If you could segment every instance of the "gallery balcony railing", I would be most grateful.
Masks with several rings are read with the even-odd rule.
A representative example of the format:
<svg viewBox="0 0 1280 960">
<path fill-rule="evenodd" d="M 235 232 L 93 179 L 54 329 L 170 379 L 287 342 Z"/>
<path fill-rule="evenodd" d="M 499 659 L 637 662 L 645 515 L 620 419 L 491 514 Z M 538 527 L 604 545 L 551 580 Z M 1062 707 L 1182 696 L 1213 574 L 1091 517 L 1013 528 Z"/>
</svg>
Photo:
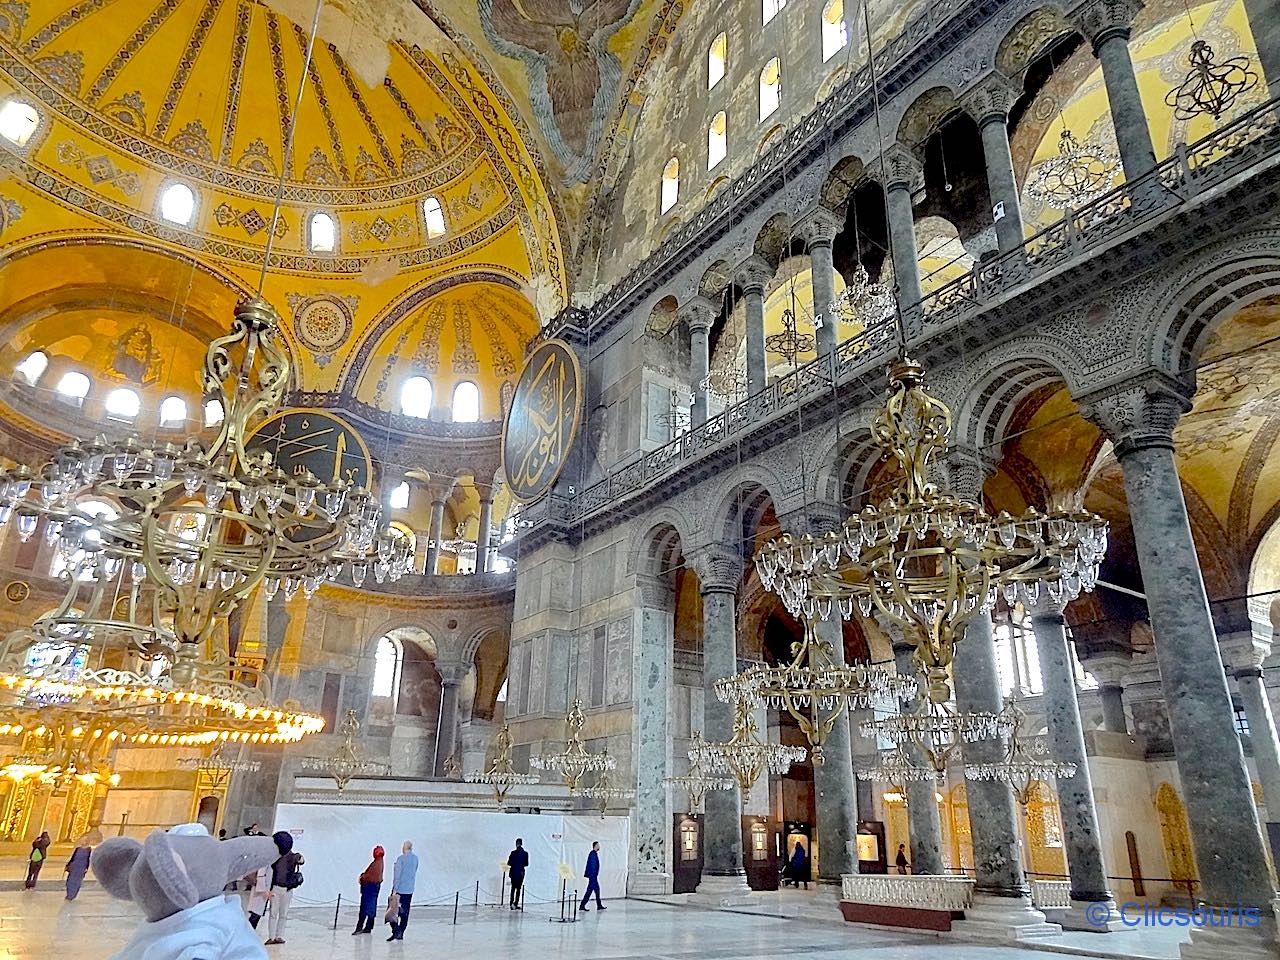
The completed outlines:
<svg viewBox="0 0 1280 960">
<path fill-rule="evenodd" d="M 1280 100 L 1273 100 L 1244 114 L 1190 146 L 1182 145 L 1144 176 L 1125 183 L 1031 236 L 1018 248 L 983 263 L 968 274 L 938 288 L 904 310 L 904 321 L 912 340 L 925 339 L 947 326 L 957 326 L 985 310 L 997 298 L 1033 283 L 1052 272 L 1076 264 L 1121 237 L 1136 235 L 1155 219 L 1204 196 L 1241 173 L 1280 156 Z M 697 460 L 731 438 L 740 438 L 782 411 L 791 411 L 878 368 L 895 348 L 893 318 L 867 328 L 841 343 L 830 356 L 820 357 L 769 383 L 763 390 L 726 409 L 668 443 L 613 471 L 608 477 L 568 497 L 552 496 L 527 506 L 522 513 L 522 526 L 531 527 L 543 522 L 573 523 L 605 510 Z"/>
</svg>

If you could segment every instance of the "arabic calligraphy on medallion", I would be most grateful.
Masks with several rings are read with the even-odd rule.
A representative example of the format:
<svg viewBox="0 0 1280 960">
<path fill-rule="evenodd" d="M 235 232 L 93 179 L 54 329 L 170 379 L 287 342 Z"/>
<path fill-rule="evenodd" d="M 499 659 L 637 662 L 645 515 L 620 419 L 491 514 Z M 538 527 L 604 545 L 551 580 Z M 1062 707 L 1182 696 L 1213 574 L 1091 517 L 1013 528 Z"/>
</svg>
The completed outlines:
<svg viewBox="0 0 1280 960">
<path fill-rule="evenodd" d="M 503 435 L 503 466 L 511 494 L 522 503 L 537 499 L 553 485 L 563 468 L 571 450 L 580 423 L 581 405 L 581 371 L 576 355 L 569 345 L 559 340 L 548 340 L 536 349 L 526 362 L 508 412 Z"/>
</svg>

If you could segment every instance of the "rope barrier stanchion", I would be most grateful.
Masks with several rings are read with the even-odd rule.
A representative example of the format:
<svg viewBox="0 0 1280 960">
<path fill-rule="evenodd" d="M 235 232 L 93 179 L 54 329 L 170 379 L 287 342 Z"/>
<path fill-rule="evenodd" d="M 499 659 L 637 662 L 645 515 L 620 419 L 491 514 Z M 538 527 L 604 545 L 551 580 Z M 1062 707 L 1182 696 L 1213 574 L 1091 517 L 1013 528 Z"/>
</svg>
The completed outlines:
<svg viewBox="0 0 1280 960">
<path fill-rule="evenodd" d="M 505 872 L 501 876 L 501 882 L 500 897 L 498 902 L 495 906 L 501 907 L 506 901 L 506 882 L 507 876 Z"/>
<path fill-rule="evenodd" d="M 479 895 L 480 889 L 479 880 L 475 881 L 474 896 L 474 906 L 478 907 L 479 903 Z"/>
<path fill-rule="evenodd" d="M 453 913 L 453 925 L 457 925 L 457 917 L 460 898 L 460 891 L 455 892 L 455 899 Z"/>
<path fill-rule="evenodd" d="M 335 907 L 334 916 L 333 929 L 336 930 L 338 925 L 340 909 L 341 907 L 341 894 L 338 894 Z"/>
</svg>

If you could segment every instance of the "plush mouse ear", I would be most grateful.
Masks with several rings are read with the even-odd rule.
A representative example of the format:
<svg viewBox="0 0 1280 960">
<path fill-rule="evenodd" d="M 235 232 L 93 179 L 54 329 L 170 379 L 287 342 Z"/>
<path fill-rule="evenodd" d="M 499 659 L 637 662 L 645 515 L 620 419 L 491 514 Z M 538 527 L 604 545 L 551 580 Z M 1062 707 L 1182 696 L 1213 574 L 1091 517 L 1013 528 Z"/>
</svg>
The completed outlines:
<svg viewBox="0 0 1280 960">
<path fill-rule="evenodd" d="M 184 860 L 178 845 L 184 840 L 188 843 L 198 838 L 175 838 L 162 831 L 155 831 L 147 837 L 144 846 L 144 861 L 154 880 L 156 891 L 177 911 L 187 909 L 200 902 L 201 896 L 196 881 Z M 193 868 L 198 869 L 200 865 L 199 856 L 192 856 Z M 212 846 L 218 842 L 209 837 L 201 838 Z M 159 914 L 163 916 L 174 911 L 167 910 Z"/>
<path fill-rule="evenodd" d="M 91 868 L 96 878 L 112 897 L 124 900 L 131 900 L 130 885 L 130 872 L 143 851 L 143 845 L 131 838 L 121 837 L 114 837 L 106 840 L 93 850 L 91 861 Z"/>
<path fill-rule="evenodd" d="M 217 851 L 226 858 L 225 872 L 220 881 L 221 885 L 244 876 L 249 873 L 271 865 L 280 855 L 275 843 L 270 837 L 251 836 L 242 836 L 218 843 Z"/>
</svg>

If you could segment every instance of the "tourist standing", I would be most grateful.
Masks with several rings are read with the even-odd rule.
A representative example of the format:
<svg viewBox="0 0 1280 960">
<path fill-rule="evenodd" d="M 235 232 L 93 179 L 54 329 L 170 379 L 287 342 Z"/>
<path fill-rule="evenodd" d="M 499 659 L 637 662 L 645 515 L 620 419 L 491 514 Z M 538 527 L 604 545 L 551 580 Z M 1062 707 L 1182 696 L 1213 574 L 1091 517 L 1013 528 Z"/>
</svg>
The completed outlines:
<svg viewBox="0 0 1280 960">
<path fill-rule="evenodd" d="M 25 889 L 33 889 L 36 885 L 37 880 L 46 858 L 48 849 L 51 844 L 51 840 L 47 832 L 42 832 L 32 843 L 32 847 L 29 857 L 28 869 L 24 885 Z"/>
<path fill-rule="evenodd" d="M 510 909 L 517 909 L 520 905 L 520 897 L 529 861 L 528 851 L 523 848 L 523 842 L 521 838 L 517 838 L 515 842 L 515 848 L 510 854 L 508 860 L 509 876 L 511 883 Z"/>
<path fill-rule="evenodd" d="M 906 853 L 905 844 L 900 843 L 896 854 L 895 863 L 898 875 L 907 875 L 909 862 Z"/>
<path fill-rule="evenodd" d="M 281 855 L 271 866 L 271 886 L 266 896 L 270 903 L 269 938 L 264 942 L 268 945 L 285 944 L 284 934 L 293 893 L 303 882 L 300 867 L 305 861 L 301 854 L 293 850 L 293 836 L 285 830 L 271 835 Z"/>
<path fill-rule="evenodd" d="M 373 847 L 371 862 L 359 876 L 358 881 L 360 892 L 360 908 L 356 927 L 352 935 L 371 934 L 377 911 L 380 889 L 384 878 L 385 852 L 381 845 Z"/>
<path fill-rule="evenodd" d="M 807 853 L 802 843 L 797 840 L 793 853 L 783 873 L 797 889 L 802 882 L 806 889 L 810 880 L 810 867 Z"/>
<path fill-rule="evenodd" d="M 87 837 L 82 839 L 74 850 L 64 869 L 66 888 L 66 897 L 68 901 L 75 900 L 79 893 L 85 876 L 90 866 L 91 850 Z"/>
<path fill-rule="evenodd" d="M 599 842 L 593 842 L 591 850 L 588 855 L 584 872 L 584 876 L 588 881 L 586 891 L 580 906 L 580 910 L 587 910 L 590 897 L 594 891 L 598 911 L 606 909 L 601 901 L 600 890 L 598 879 L 600 867 L 599 852 Z"/>
<path fill-rule="evenodd" d="M 405 840 L 402 846 L 402 853 L 394 863 L 392 895 L 397 898 L 398 907 L 395 915 L 388 920 L 391 927 L 391 936 L 387 938 L 389 942 L 402 939 L 408 923 L 412 898 L 415 888 L 419 859 L 413 852 L 413 841 Z"/>
</svg>

